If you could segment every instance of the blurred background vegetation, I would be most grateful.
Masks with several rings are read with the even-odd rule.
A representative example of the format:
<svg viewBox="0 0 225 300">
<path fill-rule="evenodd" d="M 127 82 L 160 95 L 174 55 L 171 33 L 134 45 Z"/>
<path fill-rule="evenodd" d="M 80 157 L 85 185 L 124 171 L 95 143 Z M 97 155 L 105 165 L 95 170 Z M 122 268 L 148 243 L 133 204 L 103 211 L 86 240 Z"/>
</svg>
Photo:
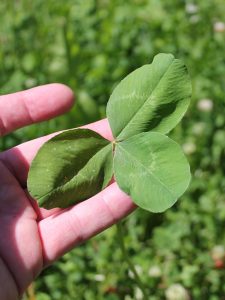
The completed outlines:
<svg viewBox="0 0 225 300">
<path fill-rule="evenodd" d="M 190 161 L 193 177 L 190 188 L 175 206 L 163 214 L 149 214 L 139 209 L 123 222 L 126 246 L 140 276 L 147 289 L 152 300 L 164 299 L 171 300 L 203 299 L 218 300 L 225 299 L 225 124 L 225 0 L 125 0 L 67 0 L 61 1 L 45 0 L 0 0 L 0 94 L 9 93 L 52 82 L 60 82 L 68 85 L 74 90 L 77 100 L 76 106 L 68 114 L 51 121 L 21 129 L 1 139 L 0 146 L 1 150 L 42 135 L 61 129 L 70 128 L 100 119 L 105 116 L 105 106 L 110 94 L 117 83 L 132 70 L 151 61 L 154 55 L 160 52 L 170 52 L 185 61 L 191 75 L 193 86 L 193 97 L 191 107 L 182 122 L 170 135 L 182 145 Z M 142 299 L 142 294 L 133 279 L 132 273 L 123 259 L 117 241 L 116 228 L 113 227 L 67 254 L 59 261 L 44 271 L 34 284 L 35 300 L 106 299 Z"/>
</svg>

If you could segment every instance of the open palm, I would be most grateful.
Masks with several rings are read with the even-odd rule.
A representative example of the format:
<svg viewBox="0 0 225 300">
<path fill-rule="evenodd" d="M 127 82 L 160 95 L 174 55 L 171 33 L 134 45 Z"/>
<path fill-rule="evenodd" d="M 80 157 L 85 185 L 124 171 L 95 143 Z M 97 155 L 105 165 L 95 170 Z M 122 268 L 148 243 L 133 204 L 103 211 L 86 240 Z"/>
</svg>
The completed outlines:
<svg viewBox="0 0 225 300">
<path fill-rule="evenodd" d="M 17 146 L 0 154 L 0 273 L 0 299 L 14 300 L 19 298 L 27 287 L 41 271 L 45 267 L 54 261 L 75 246 L 115 223 L 135 208 L 129 197 L 120 190 L 114 182 L 102 192 L 91 198 L 68 209 L 58 209 L 46 210 L 38 207 L 36 203 L 28 194 L 26 188 L 27 175 L 30 163 L 41 145 L 53 135 L 49 135 Z M 70 89 L 60 84 L 50 84 L 14 94 L 4 96 L 0 96 L 0 135 L 4 135 L 17 128 L 51 118 L 68 110 L 73 105 L 73 95 Z M 86 126 L 108 139 L 112 138 L 110 129 L 106 119 Z"/>
</svg>

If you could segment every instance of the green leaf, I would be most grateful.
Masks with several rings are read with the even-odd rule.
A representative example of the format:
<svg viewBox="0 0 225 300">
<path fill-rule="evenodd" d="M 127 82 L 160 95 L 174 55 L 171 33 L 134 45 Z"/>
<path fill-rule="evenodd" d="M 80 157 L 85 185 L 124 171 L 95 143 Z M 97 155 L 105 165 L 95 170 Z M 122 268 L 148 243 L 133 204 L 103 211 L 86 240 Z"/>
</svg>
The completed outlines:
<svg viewBox="0 0 225 300">
<path fill-rule="evenodd" d="M 33 161 L 30 170 L 28 180 L 28 189 L 31 195 L 38 201 L 39 205 L 46 208 L 61 207 L 67 207 L 72 204 L 82 201 L 94 195 L 106 187 L 112 177 L 112 144 L 96 133 L 87 129 L 72 129 L 64 132 L 54 137 L 44 144 Z"/>
<path fill-rule="evenodd" d="M 179 145 L 166 136 L 156 132 L 148 132 L 139 134 L 116 144 L 114 162 L 114 169 L 116 181 L 121 189 L 126 193 L 131 196 L 132 200 L 139 206 L 152 212 L 162 212 L 173 205 L 177 201 L 178 197 L 182 195 L 188 186 L 190 179 L 190 170 L 189 165 Z"/>
<path fill-rule="evenodd" d="M 115 89 L 112 94 L 107 105 L 107 115 L 114 137 L 121 141 L 139 133 L 149 131 L 155 131 L 163 133 L 168 133 L 181 119 L 186 111 L 190 101 L 191 93 L 191 85 L 186 67 L 180 60 L 176 59 L 170 54 L 158 54 L 150 65 L 145 65 L 134 71 L 121 81 Z"/>
</svg>

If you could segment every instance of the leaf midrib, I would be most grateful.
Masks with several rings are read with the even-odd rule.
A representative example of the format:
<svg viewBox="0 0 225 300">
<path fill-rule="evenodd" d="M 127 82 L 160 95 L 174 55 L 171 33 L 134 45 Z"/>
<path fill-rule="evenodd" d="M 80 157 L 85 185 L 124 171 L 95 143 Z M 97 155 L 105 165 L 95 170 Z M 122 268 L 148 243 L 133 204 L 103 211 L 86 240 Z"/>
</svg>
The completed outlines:
<svg viewBox="0 0 225 300">
<path fill-rule="evenodd" d="M 79 175 L 79 176 L 83 176 L 83 178 L 89 179 L 82 174 L 79 173 L 85 168 L 85 167 L 89 162 L 92 159 L 100 152 L 111 144 L 111 142 L 110 142 L 98 151 L 91 157 L 90 158 L 82 168 L 67 182 L 65 184 L 55 188 L 56 189 L 53 189 L 47 193 L 41 196 L 38 200 L 42 200 L 45 197 L 52 193 L 58 191 L 56 190 L 60 190 L 63 186 L 64 187 L 70 183 L 74 178 L 75 177 Z"/>
<path fill-rule="evenodd" d="M 143 164 L 138 160 L 137 160 L 135 156 L 134 156 L 123 147 L 118 142 L 117 146 L 121 149 L 131 157 L 132 157 L 132 159 L 144 168 L 147 172 L 148 173 L 150 173 L 150 177 L 151 176 L 165 188 L 173 197 L 177 197 L 177 196 L 173 194 L 163 182 L 158 178 L 147 168 L 146 168 L 144 164 Z"/>
<path fill-rule="evenodd" d="M 129 121 L 125 126 L 122 130 L 121 128 L 121 130 L 117 136 L 118 139 L 119 139 L 121 134 L 126 130 L 127 126 L 131 123 L 134 118 L 142 108 L 145 104 L 151 97 L 153 93 L 160 83 L 162 79 L 166 74 L 169 70 L 173 63 L 174 63 L 175 59 L 173 59 L 173 60 L 166 70 L 160 78 L 153 90 L 151 92 L 147 99 L 144 101 L 138 109 L 138 110 L 134 112 L 134 113 L 131 117 Z M 117 140 L 120 141 L 121 141 L 121 140 Z"/>
</svg>

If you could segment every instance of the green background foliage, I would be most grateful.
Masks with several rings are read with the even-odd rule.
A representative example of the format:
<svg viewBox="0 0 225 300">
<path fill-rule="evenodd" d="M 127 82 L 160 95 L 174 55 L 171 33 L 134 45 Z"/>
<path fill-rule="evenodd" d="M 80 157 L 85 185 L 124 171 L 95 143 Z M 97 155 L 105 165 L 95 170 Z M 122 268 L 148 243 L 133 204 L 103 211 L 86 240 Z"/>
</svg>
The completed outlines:
<svg viewBox="0 0 225 300">
<path fill-rule="evenodd" d="M 190 162 L 193 176 L 190 188 L 175 206 L 163 214 L 149 214 L 139 209 L 123 222 L 125 239 L 129 253 L 150 293 L 153 300 L 164 299 L 169 295 L 174 284 L 179 284 L 186 289 L 192 299 L 204 299 L 217 300 L 224 299 L 225 291 L 225 273 L 215 261 L 219 251 L 223 252 L 225 240 L 225 107 L 225 31 L 221 22 L 225 22 L 225 0 L 190 1 L 172 0 L 66 0 L 62 1 L 26 0 L 1 0 L 0 5 L 0 80 L 1 94 L 14 92 L 26 88 L 51 82 L 61 82 L 69 85 L 76 93 L 77 103 L 71 112 L 54 120 L 22 129 L 1 139 L 0 146 L 2 150 L 30 139 L 61 129 L 70 128 L 105 117 L 105 105 L 114 87 L 123 77 L 136 68 L 151 61 L 154 55 L 160 52 L 171 52 L 177 57 L 182 58 L 188 67 L 193 82 L 193 96 L 191 107 L 182 122 L 169 136 L 182 144 Z M 67 254 L 58 262 L 43 272 L 35 284 L 36 300 L 105 299 L 141 299 L 140 293 L 122 256 L 117 241 L 116 228 L 113 227 Z"/>
</svg>

